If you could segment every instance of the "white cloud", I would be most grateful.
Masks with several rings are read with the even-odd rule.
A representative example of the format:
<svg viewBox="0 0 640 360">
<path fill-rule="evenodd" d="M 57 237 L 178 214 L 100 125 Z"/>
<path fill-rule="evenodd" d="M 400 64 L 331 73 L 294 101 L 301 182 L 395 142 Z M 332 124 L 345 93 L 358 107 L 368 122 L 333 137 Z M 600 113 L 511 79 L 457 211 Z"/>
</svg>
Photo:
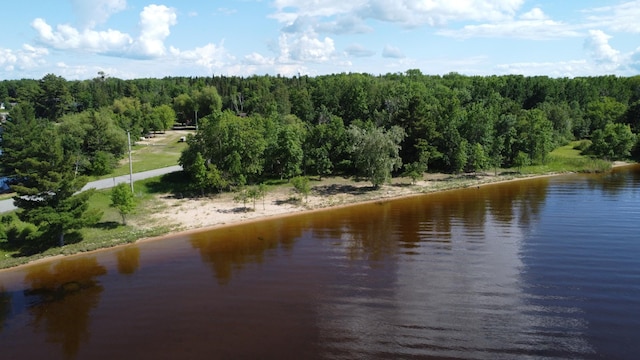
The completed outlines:
<svg viewBox="0 0 640 360">
<path fill-rule="evenodd" d="M 585 42 L 585 46 L 598 64 L 606 64 L 616 66 L 620 63 L 620 52 L 612 47 L 609 43 L 610 36 L 599 30 L 589 30 L 589 37 Z"/>
<path fill-rule="evenodd" d="M 345 51 L 348 55 L 356 57 L 369 57 L 374 55 L 375 51 L 370 50 L 359 44 L 352 44 L 345 49 Z"/>
<path fill-rule="evenodd" d="M 177 16 L 175 10 L 163 5 L 149 5 L 144 8 L 140 15 L 140 35 L 135 46 L 138 54 L 150 57 L 159 57 L 164 55 L 166 51 L 164 43 L 165 39 L 170 35 L 170 27 L 177 24 Z"/>
<path fill-rule="evenodd" d="M 35 67 L 44 63 L 44 57 L 48 54 L 48 50 L 44 48 L 40 48 L 24 44 L 21 50 L 4 49 L 0 48 L 0 67 L 7 71 L 12 71 L 17 68 L 22 69 L 30 69 Z"/>
<path fill-rule="evenodd" d="M 382 56 L 386 58 L 393 58 L 400 59 L 405 58 L 405 56 L 400 49 L 389 45 L 385 45 L 382 52 Z"/>
<path fill-rule="evenodd" d="M 406 27 L 412 27 L 424 25 L 438 26 L 454 21 L 472 20 L 477 21 L 496 21 L 511 18 L 522 5 L 525 0 L 461 0 L 457 1 L 443 0 L 357 0 L 350 1 L 336 0 L 274 0 L 274 7 L 278 10 L 271 16 L 284 24 L 291 24 L 300 16 L 327 18 L 344 15 L 357 17 L 363 20 L 372 19 L 399 24 Z"/>
<path fill-rule="evenodd" d="M 441 26 L 453 21 L 498 21 L 512 17 L 518 9 L 523 4 L 523 0 L 497 0 L 493 1 L 481 0 L 464 0 L 460 1 L 442 0 L 423 1 L 409 0 L 374 0 L 369 2 L 368 7 L 362 12 L 368 17 L 384 21 L 397 23 L 411 27 L 424 25 Z"/>
<path fill-rule="evenodd" d="M 301 34 L 281 34 L 279 39 L 280 55 L 278 60 L 282 63 L 305 61 L 318 62 L 325 62 L 331 59 L 335 53 L 335 47 L 333 39 L 326 37 L 320 41 L 315 33 L 310 32 L 306 32 Z"/>
<path fill-rule="evenodd" d="M 548 18 L 540 8 L 535 8 L 530 11 L 521 15 L 519 19 L 526 20 L 545 20 Z"/>
<path fill-rule="evenodd" d="M 640 0 L 621 3 L 613 6 L 602 7 L 594 9 L 588 10 L 585 12 L 592 14 L 587 19 L 591 28 L 607 28 L 612 31 L 619 32 L 640 33 L 640 22 L 637 20 L 640 19 Z"/>
<path fill-rule="evenodd" d="M 369 26 L 360 18 L 353 16 L 341 16 L 336 19 L 338 20 L 321 23 L 317 25 L 316 30 L 320 32 L 324 32 L 336 34 L 360 34 L 369 33 L 373 32 L 373 28 Z"/>
<path fill-rule="evenodd" d="M 540 40 L 569 37 L 582 36 L 575 26 L 552 20 L 539 8 L 535 8 L 530 11 L 523 14 L 517 20 L 511 19 L 499 22 L 476 25 L 467 25 L 458 30 L 452 30 L 448 29 L 438 31 L 440 35 L 464 39 L 478 37 L 485 37 L 494 38 L 496 37 L 528 39 L 533 40 Z"/>
<path fill-rule="evenodd" d="M 288 23 L 300 16 L 312 16 L 329 17 L 341 14 L 351 13 L 360 6 L 366 5 L 366 1 L 360 0 L 347 1 L 341 0 L 275 0 L 272 5 L 278 10 L 271 16 L 282 22 Z M 290 9 L 298 9 L 294 12 Z"/>
<path fill-rule="evenodd" d="M 80 27 L 84 29 L 90 29 L 95 27 L 95 26 L 106 22 L 110 16 L 121 11 L 125 10 L 127 5 L 126 0 L 93 0 L 89 1 L 85 0 L 71 0 L 73 10 L 78 18 Z"/>
<path fill-rule="evenodd" d="M 79 30 L 67 24 L 57 25 L 55 30 L 41 18 L 35 19 L 31 25 L 37 31 L 39 41 L 55 49 L 68 50 L 74 50 L 85 52 L 139 58 L 151 58 L 160 57 L 166 54 L 164 42 L 170 34 L 170 27 L 177 24 L 177 16 L 175 10 L 162 5 L 149 5 L 144 8 L 140 15 L 140 33 L 137 39 L 128 34 L 112 29 L 101 31 L 89 29 Z"/>
<path fill-rule="evenodd" d="M 186 63 L 203 68 L 209 73 L 211 73 L 222 68 L 234 59 L 226 50 L 223 44 L 217 45 L 210 43 L 202 47 L 198 47 L 192 50 L 182 51 L 172 47 L 170 51 L 174 58 L 182 63 Z"/>
<path fill-rule="evenodd" d="M 258 53 L 254 52 L 244 57 L 244 62 L 245 64 L 254 65 L 259 65 L 263 66 L 268 65 L 273 65 L 275 61 L 273 58 L 268 58 Z"/>
<path fill-rule="evenodd" d="M 41 18 L 36 18 L 31 25 L 38 33 L 39 37 L 39 41 L 53 48 L 66 50 L 70 49 L 75 50 L 81 50 L 94 53 L 104 53 L 119 52 L 131 45 L 133 41 L 129 35 L 111 29 L 104 31 L 97 31 L 86 29 L 81 32 L 67 24 L 58 25 L 55 30 Z"/>
</svg>

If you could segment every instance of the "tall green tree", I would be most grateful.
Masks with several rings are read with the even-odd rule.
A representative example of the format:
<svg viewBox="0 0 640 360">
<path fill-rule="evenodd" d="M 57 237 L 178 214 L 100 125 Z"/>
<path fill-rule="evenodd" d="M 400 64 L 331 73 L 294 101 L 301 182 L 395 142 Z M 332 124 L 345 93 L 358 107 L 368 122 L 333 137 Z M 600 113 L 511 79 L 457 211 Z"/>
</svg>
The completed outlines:
<svg viewBox="0 0 640 360">
<path fill-rule="evenodd" d="M 40 85 L 41 91 L 36 104 L 36 116 L 46 118 L 51 121 L 57 121 L 62 115 L 71 110 L 72 102 L 73 101 L 69 91 L 67 82 L 64 78 L 50 74 L 46 74 L 40 81 Z"/>
<path fill-rule="evenodd" d="M 540 162 L 544 162 L 548 153 L 554 148 L 553 137 L 553 125 L 546 117 L 543 111 L 538 109 L 527 110 L 522 111 L 518 117 L 518 121 L 516 126 L 516 130 L 518 134 L 517 146 L 518 150 L 526 153 L 532 161 Z"/>
<path fill-rule="evenodd" d="M 92 194 L 92 190 L 78 193 L 88 180 L 84 177 L 77 176 L 74 170 L 73 155 L 64 152 L 61 138 L 55 125 L 48 121 L 36 120 L 28 108 L 12 114 L 13 121 L 7 123 L 3 137 L 2 163 L 17 179 L 17 183 L 12 188 L 17 194 L 14 198 L 14 204 L 22 210 L 18 212 L 19 219 L 36 225 L 43 235 L 57 239 L 60 246 L 64 245 L 64 236 L 69 232 L 98 221 L 101 215 L 98 211 L 88 211 L 88 199 Z"/>
<path fill-rule="evenodd" d="M 117 164 L 118 160 L 122 158 L 126 150 L 127 142 L 125 131 L 116 125 L 113 119 L 113 113 L 107 107 L 97 110 L 89 110 L 76 114 L 65 115 L 61 118 L 58 130 L 62 138 L 63 149 L 74 159 L 74 170 L 75 174 L 104 175 L 110 173 Z"/>
<path fill-rule="evenodd" d="M 183 152 L 178 162 L 189 172 L 196 159 L 198 151 L 207 163 L 215 166 L 223 175 L 226 180 L 237 184 L 241 178 L 248 178 L 262 174 L 264 167 L 264 152 L 266 148 L 266 141 L 264 137 L 264 130 L 261 117 L 240 118 L 229 110 L 215 117 L 211 116 L 204 119 L 200 130 L 196 135 L 188 138 L 188 146 Z"/>
<path fill-rule="evenodd" d="M 138 98 L 123 97 L 119 99 L 114 100 L 112 108 L 116 122 L 120 128 L 130 132 L 135 139 L 142 134 L 145 127 L 143 123 L 144 117 L 143 105 Z"/>
<path fill-rule="evenodd" d="M 176 114 L 174 110 L 168 104 L 164 104 L 153 108 L 153 116 L 157 121 L 158 129 L 164 132 L 169 129 L 174 125 L 176 118 Z"/>
<path fill-rule="evenodd" d="M 355 125 L 351 125 L 348 130 L 353 147 L 353 160 L 359 175 L 371 182 L 374 187 L 378 187 L 390 179 L 392 171 L 399 169 L 402 165 L 402 161 L 399 154 L 401 148 L 400 144 L 406 135 L 402 128 L 395 126 L 387 130 L 373 126 L 361 127 Z"/>
<path fill-rule="evenodd" d="M 304 125 L 298 118 L 293 115 L 288 115 L 284 120 L 276 123 L 271 131 L 267 131 L 267 133 L 272 132 L 274 136 L 267 136 L 267 147 L 265 150 L 265 164 L 268 164 L 269 169 L 272 174 L 281 178 L 289 179 L 301 173 L 304 156 L 303 147 L 306 130 Z"/>
</svg>

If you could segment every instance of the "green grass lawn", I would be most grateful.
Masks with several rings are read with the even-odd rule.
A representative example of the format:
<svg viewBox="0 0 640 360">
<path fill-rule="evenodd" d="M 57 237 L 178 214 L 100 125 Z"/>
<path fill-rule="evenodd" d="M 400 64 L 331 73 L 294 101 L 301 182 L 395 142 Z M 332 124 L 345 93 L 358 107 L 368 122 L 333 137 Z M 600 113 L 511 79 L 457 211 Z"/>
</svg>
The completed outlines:
<svg viewBox="0 0 640 360">
<path fill-rule="evenodd" d="M 569 172 L 602 172 L 611 169 L 611 162 L 599 159 L 595 159 L 581 154 L 581 151 L 575 148 L 580 144 L 580 141 L 575 141 L 557 148 L 548 154 L 543 164 L 533 165 L 523 167 L 521 173 L 526 174 L 556 173 Z"/>
<path fill-rule="evenodd" d="M 134 173 L 146 171 L 171 166 L 178 165 L 178 161 L 182 152 L 187 146 L 185 142 L 179 142 L 180 138 L 192 132 L 186 131 L 168 131 L 163 134 L 157 134 L 156 137 L 147 142 L 139 142 L 132 147 L 132 167 Z M 130 174 L 128 154 L 120 162 L 119 166 L 115 169 L 113 173 L 100 177 L 92 178 L 93 180 Z"/>
</svg>

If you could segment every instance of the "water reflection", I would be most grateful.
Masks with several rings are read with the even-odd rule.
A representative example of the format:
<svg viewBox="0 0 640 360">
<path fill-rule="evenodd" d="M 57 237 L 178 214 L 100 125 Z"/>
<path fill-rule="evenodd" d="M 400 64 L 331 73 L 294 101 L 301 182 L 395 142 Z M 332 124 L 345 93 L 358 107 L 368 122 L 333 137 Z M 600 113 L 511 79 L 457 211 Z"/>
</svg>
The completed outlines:
<svg viewBox="0 0 640 360">
<path fill-rule="evenodd" d="M 639 187 L 640 183 L 640 165 L 632 165 L 614 169 L 611 171 L 604 174 L 586 176 L 588 187 L 591 190 L 601 190 L 606 195 L 612 198 L 617 196 L 624 192 L 634 191 L 635 192 L 640 191 Z"/>
<path fill-rule="evenodd" d="M 23 292 L 27 298 L 29 310 L 33 320 L 32 324 L 35 332 L 45 332 L 47 342 L 62 344 L 63 353 L 71 359 L 77 354 L 81 343 L 89 341 L 90 335 L 88 330 L 90 322 L 90 312 L 98 305 L 103 288 L 96 278 L 106 274 L 106 268 L 98 264 L 96 257 L 80 257 L 72 259 L 59 261 L 53 265 L 49 264 L 30 268 L 25 277 L 25 283 L 30 287 Z"/>
<path fill-rule="evenodd" d="M 116 251 L 117 265 L 118 273 L 125 275 L 132 275 L 137 271 L 140 266 L 140 251 L 139 247 L 135 246 L 128 246 L 117 252 Z"/>
<path fill-rule="evenodd" d="M 269 251 L 280 247 L 286 251 L 291 251 L 297 238 L 301 236 L 302 228 L 295 226 L 287 228 L 285 221 L 269 221 L 225 228 L 211 232 L 194 235 L 190 242 L 192 247 L 199 251 L 201 259 L 210 266 L 219 284 L 228 284 L 235 270 L 240 271 L 248 263 L 263 263 L 269 255 Z"/>
<path fill-rule="evenodd" d="M 318 318 L 322 339 L 324 356 L 334 358 L 348 357 L 355 353 L 367 358 L 427 356 L 469 357 L 522 355 L 536 353 L 554 355 L 558 347 L 567 353 L 588 354 L 590 350 L 582 336 L 587 323 L 558 317 L 554 312 L 547 317 L 536 315 L 535 307 L 528 313 L 529 297 L 522 287 L 521 273 L 524 267 L 520 254 L 528 229 L 535 227 L 545 206 L 547 179 L 443 193 L 422 197 L 356 207 L 315 217 L 313 222 L 314 236 L 332 245 L 332 262 L 338 262 L 342 257 L 349 265 L 325 291 L 325 299 L 321 302 Z M 561 311 L 575 311 L 570 307 Z M 564 330 L 571 336 L 562 336 Z"/>
<path fill-rule="evenodd" d="M 109 268 L 109 274 L 92 256 L 74 264 L 71 259 L 30 270 L 26 280 L 28 291 L 3 281 L 6 291 L 0 289 L 0 330 L 4 326 L 0 347 L 15 351 L 20 346 L 72 357 L 109 358 L 146 356 L 152 358 L 367 358 L 622 358 L 635 343 L 629 339 L 637 334 L 640 269 L 637 260 L 640 244 L 627 239 L 629 234 L 637 234 L 638 197 L 619 196 L 605 206 L 599 201 L 603 191 L 588 192 L 589 176 L 577 175 L 558 178 L 530 180 L 369 204 L 229 227 L 105 252 L 98 260 Z M 601 224 L 611 225 L 604 237 L 587 240 Z M 631 180 L 638 186 L 637 173 Z M 16 339 L 28 339 L 18 346 Z M 602 220 L 612 213 L 614 219 Z"/>
<path fill-rule="evenodd" d="M 11 294 L 7 292 L 3 286 L 0 286 L 0 333 L 2 333 L 4 326 L 4 324 L 11 312 Z"/>
</svg>

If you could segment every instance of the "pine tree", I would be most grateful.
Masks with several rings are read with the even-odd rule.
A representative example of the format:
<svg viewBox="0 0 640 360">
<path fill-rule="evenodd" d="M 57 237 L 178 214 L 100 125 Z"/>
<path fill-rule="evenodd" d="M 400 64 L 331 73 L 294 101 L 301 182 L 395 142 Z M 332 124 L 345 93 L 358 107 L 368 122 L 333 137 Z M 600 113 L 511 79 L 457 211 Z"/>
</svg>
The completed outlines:
<svg viewBox="0 0 640 360">
<path fill-rule="evenodd" d="M 97 211 L 88 211 L 88 200 L 94 191 L 79 192 L 87 182 L 87 178 L 75 175 L 73 154 L 66 154 L 63 148 L 61 138 L 55 125 L 48 121 L 36 119 L 32 108 L 18 105 L 18 111 L 12 111 L 12 121 L 6 123 L 3 137 L 3 147 L 2 162 L 6 172 L 16 177 L 17 184 L 11 187 L 17 194 L 14 198 L 14 203 L 20 210 L 17 214 L 21 220 L 36 225 L 43 236 L 50 236 L 58 239 L 58 244 L 63 247 L 65 234 L 72 230 L 78 229 L 98 221 L 102 215 Z"/>
</svg>

